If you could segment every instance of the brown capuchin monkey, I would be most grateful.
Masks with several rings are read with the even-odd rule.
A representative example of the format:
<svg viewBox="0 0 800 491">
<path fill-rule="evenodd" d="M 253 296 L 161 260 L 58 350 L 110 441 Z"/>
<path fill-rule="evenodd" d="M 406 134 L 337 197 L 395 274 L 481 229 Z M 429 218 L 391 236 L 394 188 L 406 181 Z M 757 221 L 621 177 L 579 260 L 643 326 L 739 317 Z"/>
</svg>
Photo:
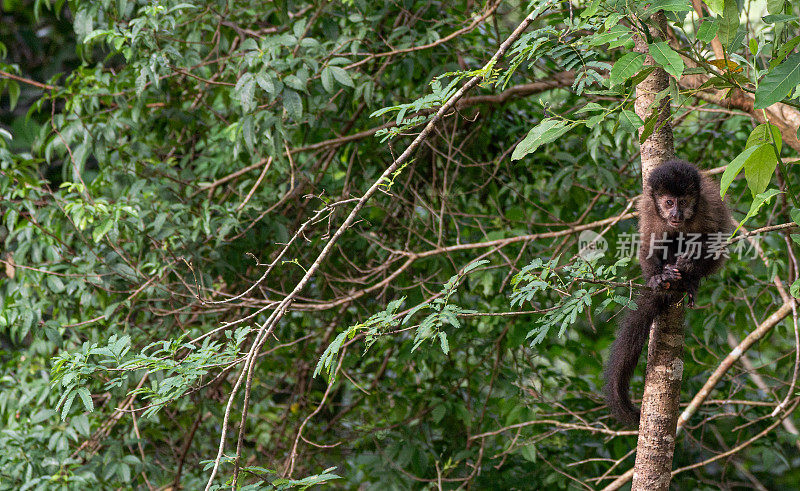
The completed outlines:
<svg viewBox="0 0 800 491">
<path fill-rule="evenodd" d="M 693 306 L 700 279 L 716 271 L 723 264 L 726 253 L 724 247 L 731 221 L 729 211 L 721 199 L 718 185 L 710 178 L 700 174 L 696 167 L 685 161 L 674 159 L 662 164 L 651 172 L 643 194 L 638 203 L 640 244 L 639 258 L 645 283 L 652 290 L 645 290 L 635 301 L 638 308 L 627 312 L 620 325 L 606 365 L 604 395 L 612 414 L 621 422 L 630 426 L 639 424 L 639 411 L 632 403 L 628 393 L 630 381 L 653 322 L 658 315 L 665 310 L 670 302 L 677 303 L 687 296 L 689 308 Z"/>
</svg>

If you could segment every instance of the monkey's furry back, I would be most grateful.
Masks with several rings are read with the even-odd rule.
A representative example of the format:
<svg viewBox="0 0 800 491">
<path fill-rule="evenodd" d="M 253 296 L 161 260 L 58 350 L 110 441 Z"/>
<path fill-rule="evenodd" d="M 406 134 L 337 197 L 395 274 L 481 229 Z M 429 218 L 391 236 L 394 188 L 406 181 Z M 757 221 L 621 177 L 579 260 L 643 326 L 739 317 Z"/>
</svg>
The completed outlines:
<svg viewBox="0 0 800 491">
<path fill-rule="evenodd" d="M 643 195 L 638 199 L 640 248 L 639 258 L 645 284 L 661 268 L 661 264 L 650 257 L 650 237 L 661 238 L 663 233 L 674 233 L 660 216 L 653 198 L 653 190 L 681 195 L 694 188 L 697 195 L 697 202 L 693 219 L 686 222 L 680 232 L 706 234 L 730 230 L 731 217 L 719 194 L 719 187 L 713 179 L 700 173 L 695 166 L 685 161 L 674 159 L 664 163 L 655 170 L 645 185 Z M 639 411 L 631 401 L 629 394 L 630 382 L 645 343 L 649 336 L 650 327 L 660 313 L 665 310 L 669 301 L 675 299 L 675 294 L 645 290 L 636 298 L 637 310 L 628 310 L 621 322 L 604 371 L 605 385 L 603 390 L 606 401 L 613 415 L 622 423 L 629 426 L 639 424 Z M 718 259 L 710 270 L 717 270 L 723 261 Z"/>
</svg>

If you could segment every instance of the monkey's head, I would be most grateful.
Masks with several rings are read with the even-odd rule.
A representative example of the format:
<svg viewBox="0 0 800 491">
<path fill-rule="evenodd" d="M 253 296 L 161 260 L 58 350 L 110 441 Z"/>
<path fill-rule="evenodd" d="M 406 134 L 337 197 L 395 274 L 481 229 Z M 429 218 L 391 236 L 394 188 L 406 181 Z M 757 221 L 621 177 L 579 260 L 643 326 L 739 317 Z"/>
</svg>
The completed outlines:
<svg viewBox="0 0 800 491">
<path fill-rule="evenodd" d="M 698 170 L 692 165 L 687 162 L 679 160 L 669 160 L 651 172 L 648 181 L 650 193 L 660 217 L 669 227 L 680 230 L 694 217 L 697 206 L 701 188 L 701 179 Z"/>
</svg>

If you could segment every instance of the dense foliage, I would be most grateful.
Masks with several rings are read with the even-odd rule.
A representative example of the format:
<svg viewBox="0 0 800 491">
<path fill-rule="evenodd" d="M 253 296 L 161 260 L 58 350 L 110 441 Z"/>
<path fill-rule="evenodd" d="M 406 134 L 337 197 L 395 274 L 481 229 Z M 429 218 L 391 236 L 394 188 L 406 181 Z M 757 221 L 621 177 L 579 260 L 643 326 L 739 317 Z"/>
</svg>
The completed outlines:
<svg viewBox="0 0 800 491">
<path fill-rule="evenodd" d="M 703 284 L 697 310 L 689 312 L 683 394 L 688 402 L 737 343 L 786 301 L 782 289 L 797 296 L 797 203 L 800 175 L 794 159 L 800 146 L 767 109 L 783 100 L 785 113 L 797 110 L 800 70 L 798 6 L 788 1 L 709 1 L 702 22 L 688 0 L 531 2 L 333 0 L 316 2 L 5 0 L 0 18 L 0 183 L 3 251 L 0 285 L 0 339 L 2 343 L 0 488 L 204 487 L 218 464 L 214 484 L 275 488 L 316 484 L 368 489 L 471 486 L 477 488 L 594 488 L 631 466 L 635 437 L 611 421 L 599 395 L 602 363 L 620 312 L 630 301 L 638 269 L 631 259 L 632 201 L 641 190 L 637 129 L 652 133 L 656 118 L 640 119 L 633 110 L 635 84 L 652 71 L 630 39 L 661 8 L 670 20 L 668 40 L 648 39 L 653 60 L 676 78 L 669 92 L 678 155 L 722 176 L 733 215 L 750 229 L 789 223 L 759 235 L 755 244 L 739 239 L 724 272 Z M 676 469 L 712 459 L 673 477 L 678 487 L 690 489 L 741 485 L 779 488 L 799 481 L 798 433 L 790 416 L 780 424 L 775 415 L 797 405 L 796 318 L 789 314 L 729 370 L 679 436 Z M 446 100 L 474 75 L 483 80 L 437 123 L 415 153 L 385 180 L 380 177 Z M 536 18 L 497 63 L 486 63 L 531 12 Z M 608 254 L 578 255 L 588 229 L 602 234 Z M 337 234 L 354 205 L 375 182 L 379 187 L 350 225 Z M 738 91 L 755 99 L 747 106 L 719 102 Z M 721 43 L 725 57 L 714 57 L 712 41 Z"/>
</svg>

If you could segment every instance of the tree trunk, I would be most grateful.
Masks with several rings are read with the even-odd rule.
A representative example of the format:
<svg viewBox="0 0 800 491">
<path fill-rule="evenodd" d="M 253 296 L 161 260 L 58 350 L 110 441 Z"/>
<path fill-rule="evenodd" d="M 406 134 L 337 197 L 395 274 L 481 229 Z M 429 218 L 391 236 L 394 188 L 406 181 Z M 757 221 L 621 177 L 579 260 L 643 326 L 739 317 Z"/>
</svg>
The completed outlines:
<svg viewBox="0 0 800 491">
<path fill-rule="evenodd" d="M 683 328 L 684 312 L 682 302 L 670 307 L 667 312 L 658 317 L 651 328 L 637 449 L 634 470 L 632 489 L 652 491 L 667 490 L 670 483 L 679 405 L 680 388 L 683 369 L 682 355 L 684 332 Z M 654 132 L 641 145 L 643 188 L 651 171 L 674 156 L 673 136 L 670 121 L 670 97 L 664 97 L 655 109 L 650 109 L 657 94 L 669 87 L 669 77 L 664 70 L 659 67 L 637 86 L 635 111 L 644 121 L 652 114 L 652 110 L 659 111 Z M 666 29 L 666 20 L 662 12 L 652 17 L 659 29 L 651 29 L 654 38 L 661 37 L 657 31 Z M 648 47 L 645 39 L 638 35 L 635 38 L 635 51 L 648 54 Z M 645 64 L 655 65 L 649 53 Z"/>
</svg>

